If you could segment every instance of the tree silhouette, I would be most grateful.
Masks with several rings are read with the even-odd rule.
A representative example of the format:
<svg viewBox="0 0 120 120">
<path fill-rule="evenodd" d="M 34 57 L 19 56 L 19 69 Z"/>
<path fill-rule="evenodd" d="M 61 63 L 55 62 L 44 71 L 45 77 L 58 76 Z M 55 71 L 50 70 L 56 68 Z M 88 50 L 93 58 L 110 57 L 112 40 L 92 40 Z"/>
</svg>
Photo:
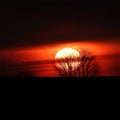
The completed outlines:
<svg viewBox="0 0 120 120">
<path fill-rule="evenodd" d="M 76 68 L 77 69 L 79 62 L 78 58 L 79 59 L 78 57 L 74 58 L 71 54 L 69 57 L 65 57 L 61 59 L 56 60 L 56 63 L 59 65 L 56 66 L 55 64 L 55 67 L 60 76 L 65 77 L 73 77 L 74 76 L 74 72 Z"/>
<path fill-rule="evenodd" d="M 74 74 L 75 69 L 77 69 L 79 63 L 79 59 L 78 61 L 79 57 L 78 56 L 74 56 L 76 55 L 70 53 L 70 54 L 66 56 L 65 54 L 64 57 L 56 60 L 55 63 L 56 64 L 55 67 L 60 76 L 67 77 L 73 77 L 73 72 Z"/>
<path fill-rule="evenodd" d="M 80 54 L 80 56 L 78 57 L 74 57 L 74 55 L 72 55 L 72 54 L 66 57 L 67 56 L 63 57 L 65 58 L 59 59 L 55 61 L 58 65 L 55 65 L 56 71 L 60 76 L 65 77 L 90 77 L 97 76 L 99 73 L 100 67 L 96 59 L 95 55 L 91 54 L 93 53 L 86 49 L 81 49 Z"/>
<path fill-rule="evenodd" d="M 100 67 L 96 59 L 95 55 L 92 54 L 92 52 L 86 49 L 81 49 L 80 54 L 80 65 L 77 70 L 78 72 L 78 76 L 81 77 L 88 77 L 97 76 L 99 74 L 100 68 Z"/>
</svg>

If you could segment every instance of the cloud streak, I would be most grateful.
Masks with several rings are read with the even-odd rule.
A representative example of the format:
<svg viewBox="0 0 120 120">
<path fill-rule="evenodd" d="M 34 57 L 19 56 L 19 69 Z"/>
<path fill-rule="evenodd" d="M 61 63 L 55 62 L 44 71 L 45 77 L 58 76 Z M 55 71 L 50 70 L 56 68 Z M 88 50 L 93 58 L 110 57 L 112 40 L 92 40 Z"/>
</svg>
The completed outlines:
<svg viewBox="0 0 120 120">
<path fill-rule="evenodd" d="M 51 77 L 55 77 L 59 75 L 55 72 L 55 68 L 54 67 L 55 65 L 53 60 L 43 60 L 41 61 L 37 61 L 25 62 L 21 62 L 17 64 L 12 64 L 8 66 L 3 66 L 3 68 L 1 67 L 0 71 L 0 75 L 11 76 L 16 76 L 21 74 L 19 73 L 23 73 L 27 74 L 29 73 L 34 76 L 38 76 L 43 77 L 41 76 Z M 119 63 L 120 59 L 120 55 L 118 55 L 114 56 L 110 55 L 108 56 L 101 56 L 97 57 L 97 59 L 101 67 L 101 68 L 100 72 L 101 70 L 100 76 L 119 76 L 120 71 L 120 67 Z"/>
</svg>

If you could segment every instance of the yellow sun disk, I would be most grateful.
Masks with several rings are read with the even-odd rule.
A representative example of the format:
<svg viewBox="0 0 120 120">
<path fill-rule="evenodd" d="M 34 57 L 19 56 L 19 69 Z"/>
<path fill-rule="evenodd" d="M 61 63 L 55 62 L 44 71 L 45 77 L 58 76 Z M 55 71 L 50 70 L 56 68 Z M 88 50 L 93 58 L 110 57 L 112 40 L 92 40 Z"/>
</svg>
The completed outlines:
<svg viewBox="0 0 120 120">
<path fill-rule="evenodd" d="M 62 61 L 56 62 L 56 67 L 60 69 L 66 68 L 64 69 L 69 70 L 69 64 L 70 66 L 72 69 L 73 70 L 74 70 L 78 67 L 80 63 L 79 60 L 74 60 L 80 57 L 80 55 L 78 51 L 72 48 L 65 48 L 63 49 L 62 49 L 56 53 L 55 58 L 55 60 L 64 60 Z M 68 59 L 68 63 L 67 61 Z"/>
</svg>

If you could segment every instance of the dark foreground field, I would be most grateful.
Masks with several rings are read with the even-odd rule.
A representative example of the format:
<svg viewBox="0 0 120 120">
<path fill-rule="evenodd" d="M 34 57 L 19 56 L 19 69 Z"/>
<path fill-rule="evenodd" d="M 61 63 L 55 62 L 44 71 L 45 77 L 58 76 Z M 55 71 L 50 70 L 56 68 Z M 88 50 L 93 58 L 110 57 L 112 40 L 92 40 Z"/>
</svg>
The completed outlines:
<svg viewBox="0 0 120 120">
<path fill-rule="evenodd" d="M 65 112 L 70 112 L 89 111 L 87 112 L 94 111 L 98 112 L 111 111 L 116 112 L 116 111 L 120 112 L 120 77 L 101 77 L 81 79 L 73 78 L 68 79 L 66 78 L 24 78 L 26 77 L 9 78 L 1 77 L 0 82 L 0 90 L 1 100 L 0 107 L 3 111 L 3 112 L 7 110 L 8 112 L 12 111 L 11 115 L 15 118 L 24 114 L 28 116 L 32 115 L 33 111 L 36 114 L 40 113 L 40 111 L 45 111 L 58 113 L 61 112 L 67 113 Z"/>
</svg>

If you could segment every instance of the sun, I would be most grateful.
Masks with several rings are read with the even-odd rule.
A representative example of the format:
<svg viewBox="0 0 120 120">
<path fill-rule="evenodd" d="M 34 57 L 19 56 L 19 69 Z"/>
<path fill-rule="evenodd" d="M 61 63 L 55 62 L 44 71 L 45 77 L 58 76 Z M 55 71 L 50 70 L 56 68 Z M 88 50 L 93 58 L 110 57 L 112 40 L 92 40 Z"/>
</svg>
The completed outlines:
<svg viewBox="0 0 120 120">
<path fill-rule="evenodd" d="M 70 48 L 64 48 L 60 50 L 56 53 L 55 58 L 55 62 L 56 60 L 55 64 L 58 69 L 64 69 L 68 71 L 70 70 L 73 71 L 78 68 L 78 67 L 80 63 L 80 61 L 78 59 L 80 58 L 80 54 L 76 49 Z"/>
</svg>

